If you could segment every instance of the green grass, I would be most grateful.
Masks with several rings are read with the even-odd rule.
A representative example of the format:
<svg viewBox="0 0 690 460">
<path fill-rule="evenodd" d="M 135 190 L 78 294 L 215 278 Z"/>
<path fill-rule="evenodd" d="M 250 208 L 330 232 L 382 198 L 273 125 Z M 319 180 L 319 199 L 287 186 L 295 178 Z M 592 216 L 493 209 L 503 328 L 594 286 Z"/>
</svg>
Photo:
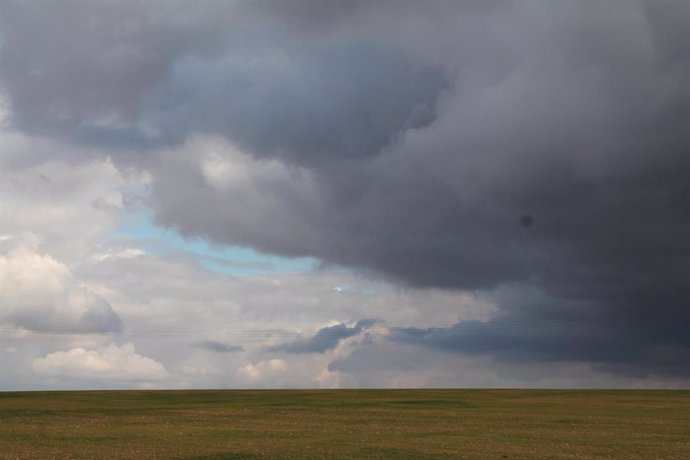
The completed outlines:
<svg viewBox="0 0 690 460">
<path fill-rule="evenodd" d="M 382 458 L 415 459 L 449 458 L 526 459 L 643 458 L 690 459 L 690 391 L 407 390 L 361 390 L 287 391 L 149 391 L 0 393 L 0 458 L 167 458 L 192 459 L 321 458 Z"/>
</svg>

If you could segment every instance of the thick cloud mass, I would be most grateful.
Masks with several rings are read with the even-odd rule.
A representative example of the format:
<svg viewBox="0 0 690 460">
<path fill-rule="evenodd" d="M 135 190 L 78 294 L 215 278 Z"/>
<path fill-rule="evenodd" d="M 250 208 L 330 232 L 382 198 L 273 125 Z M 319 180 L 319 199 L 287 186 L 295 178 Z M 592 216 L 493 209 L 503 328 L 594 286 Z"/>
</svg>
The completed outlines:
<svg viewBox="0 0 690 460">
<path fill-rule="evenodd" d="M 179 141 L 192 132 L 221 133 L 261 154 L 286 156 L 306 164 L 335 158 L 373 155 L 403 129 L 427 125 L 432 118 L 434 101 L 447 82 L 441 70 L 415 63 L 397 48 L 386 48 L 353 37 L 346 43 L 326 39 L 322 45 L 303 41 L 278 45 L 287 38 L 273 28 L 275 20 L 262 24 L 262 38 L 232 17 L 246 8 L 230 3 L 211 5 L 200 15 L 177 4 L 128 2 L 118 5 L 74 1 L 45 9 L 9 2 L 3 5 L 2 28 L 3 49 L 0 74 L 14 107 L 14 122 L 24 129 L 57 135 L 75 141 L 123 147 L 142 147 Z M 229 24 L 212 16 L 220 11 Z M 249 42 L 245 48 L 235 42 Z"/>
<path fill-rule="evenodd" d="M 148 168 L 152 178 L 152 203 L 159 223 L 220 243 L 249 245 L 274 254 L 316 257 L 325 262 L 368 270 L 414 286 L 496 293 L 502 313 L 491 323 L 440 328 L 398 330 L 396 339 L 459 352 L 493 353 L 525 359 L 588 361 L 621 371 L 683 373 L 690 344 L 684 325 L 690 324 L 690 156 L 686 150 L 690 144 L 690 34 L 686 33 L 690 7 L 683 1 L 561 2 L 498 1 L 494 2 L 342 2 L 328 7 L 300 1 L 296 11 L 280 3 L 214 3 L 201 13 L 175 3 L 69 3 L 69 8 L 38 8 L 26 3 L 4 2 L 0 14 L 0 80 L 12 109 L 12 124 L 18 129 L 77 144 L 115 146 L 114 163 Z M 505 287 L 518 287 L 507 296 L 498 292 Z"/>
</svg>

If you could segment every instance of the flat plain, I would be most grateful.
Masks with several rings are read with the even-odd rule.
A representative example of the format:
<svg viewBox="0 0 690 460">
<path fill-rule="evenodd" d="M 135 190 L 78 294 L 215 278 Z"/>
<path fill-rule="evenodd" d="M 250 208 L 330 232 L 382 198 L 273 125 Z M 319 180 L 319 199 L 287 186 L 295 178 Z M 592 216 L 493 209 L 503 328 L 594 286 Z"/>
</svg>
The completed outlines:
<svg viewBox="0 0 690 460">
<path fill-rule="evenodd" d="M 421 459 L 439 458 L 534 459 L 641 458 L 690 459 L 690 391 L 542 390 L 196 390 L 192 391 L 100 391 L 0 393 L 0 458 L 176 458 L 180 459 L 305 458 L 398 458 Z"/>
</svg>

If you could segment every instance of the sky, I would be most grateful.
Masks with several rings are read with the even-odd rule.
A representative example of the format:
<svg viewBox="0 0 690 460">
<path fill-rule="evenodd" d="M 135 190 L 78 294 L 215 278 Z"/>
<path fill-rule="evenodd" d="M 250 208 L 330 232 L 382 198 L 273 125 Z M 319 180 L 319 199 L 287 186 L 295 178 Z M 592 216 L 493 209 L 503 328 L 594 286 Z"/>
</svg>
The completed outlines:
<svg viewBox="0 0 690 460">
<path fill-rule="evenodd" d="M 200 4 L 184 1 L 98 1 L 30 2 L 0 0 L 0 390 L 160 388 L 514 387 L 690 388 L 690 51 L 690 3 L 683 0 L 544 1 L 524 0 L 405 1 L 213 0 Z"/>
</svg>

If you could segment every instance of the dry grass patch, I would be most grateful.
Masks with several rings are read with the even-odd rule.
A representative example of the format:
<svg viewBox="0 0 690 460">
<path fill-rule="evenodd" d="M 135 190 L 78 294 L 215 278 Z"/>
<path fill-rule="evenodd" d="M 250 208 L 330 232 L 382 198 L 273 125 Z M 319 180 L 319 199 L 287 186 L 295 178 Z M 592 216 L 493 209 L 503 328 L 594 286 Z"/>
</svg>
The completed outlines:
<svg viewBox="0 0 690 460">
<path fill-rule="evenodd" d="M 508 390 L 300 390 L 294 391 L 161 391 L 0 393 L 0 458 L 196 458 L 219 459 L 259 458 L 501 458 L 524 459 L 646 458 L 685 459 L 690 451 L 690 391 L 540 391 Z"/>
</svg>

